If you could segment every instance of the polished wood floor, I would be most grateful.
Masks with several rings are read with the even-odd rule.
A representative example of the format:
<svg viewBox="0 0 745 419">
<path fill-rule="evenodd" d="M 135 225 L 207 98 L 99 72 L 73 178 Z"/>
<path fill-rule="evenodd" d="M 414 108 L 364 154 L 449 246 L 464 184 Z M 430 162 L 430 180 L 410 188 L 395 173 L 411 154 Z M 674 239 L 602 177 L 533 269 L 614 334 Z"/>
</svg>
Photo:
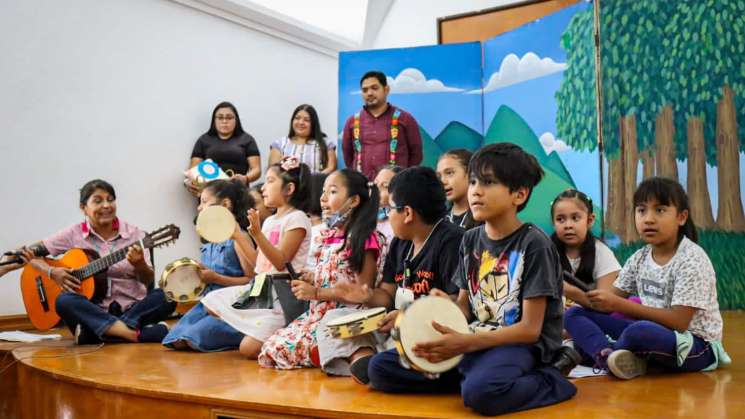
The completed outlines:
<svg viewBox="0 0 745 419">
<path fill-rule="evenodd" d="M 348 378 L 328 377 L 316 370 L 279 371 L 261 368 L 255 362 L 241 359 L 236 352 L 205 354 L 170 351 L 157 344 L 142 345 L 114 344 L 97 349 L 89 346 L 74 347 L 69 339 L 60 342 L 29 345 L 0 343 L 0 351 L 12 349 L 12 355 L 0 361 L 0 369 L 5 368 L 14 356 L 18 361 L 0 375 L 0 417 L 43 418 L 132 417 L 143 418 L 272 418 L 303 417 L 364 418 L 456 418 L 482 417 L 463 407 L 458 395 L 387 395 L 372 391 Z M 575 398 L 562 404 L 510 415 L 516 417 L 551 417 L 574 418 L 603 417 L 672 417 L 745 418 L 745 321 L 745 312 L 727 312 L 725 316 L 725 345 L 734 363 L 715 372 L 668 375 L 650 375 L 631 381 L 620 381 L 607 377 L 577 379 L 578 394 Z"/>
</svg>

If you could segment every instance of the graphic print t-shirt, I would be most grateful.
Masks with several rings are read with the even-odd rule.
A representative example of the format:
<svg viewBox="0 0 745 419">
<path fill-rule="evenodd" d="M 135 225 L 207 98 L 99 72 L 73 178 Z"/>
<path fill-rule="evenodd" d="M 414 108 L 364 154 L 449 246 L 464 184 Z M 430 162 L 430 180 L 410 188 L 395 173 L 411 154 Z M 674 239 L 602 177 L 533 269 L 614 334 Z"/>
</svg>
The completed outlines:
<svg viewBox="0 0 745 419">
<path fill-rule="evenodd" d="M 523 299 L 546 297 L 546 306 L 541 334 L 535 345 L 542 362 L 548 363 L 561 344 L 562 316 L 562 282 L 560 274 L 561 270 L 558 254 L 549 237 L 535 225 L 526 223 L 510 235 L 500 240 L 492 240 L 487 236 L 484 225 L 465 232 L 459 254 L 460 262 L 453 281 L 461 289 L 468 291 L 471 308 L 476 320 L 472 325 L 479 329 L 496 329 L 513 325 L 521 320 Z M 485 311 L 490 314 L 487 321 L 478 321 L 478 313 Z"/>
<path fill-rule="evenodd" d="M 458 264 L 458 250 L 463 233 L 462 229 L 444 220 L 436 226 L 421 251 L 409 261 L 410 277 L 404 284 L 404 264 L 406 259 L 410 254 L 413 245 L 412 241 L 402 240 L 394 237 L 385 262 L 383 274 L 383 282 L 395 284 L 400 287 L 411 289 L 414 293 L 415 298 L 429 294 L 431 289 L 436 288 L 451 294 L 457 294 L 458 288 L 451 281 Z"/>
<path fill-rule="evenodd" d="M 723 324 L 717 299 L 716 278 L 713 266 L 705 251 L 685 236 L 672 259 L 662 266 L 658 265 L 652 258 L 652 248 L 648 245 L 633 254 L 626 263 L 614 283 L 615 287 L 633 295 L 638 295 L 643 305 L 659 308 L 669 308 L 673 306 L 684 306 L 697 308 L 690 322 L 688 330 L 693 334 L 707 341 L 721 341 Z"/>
</svg>

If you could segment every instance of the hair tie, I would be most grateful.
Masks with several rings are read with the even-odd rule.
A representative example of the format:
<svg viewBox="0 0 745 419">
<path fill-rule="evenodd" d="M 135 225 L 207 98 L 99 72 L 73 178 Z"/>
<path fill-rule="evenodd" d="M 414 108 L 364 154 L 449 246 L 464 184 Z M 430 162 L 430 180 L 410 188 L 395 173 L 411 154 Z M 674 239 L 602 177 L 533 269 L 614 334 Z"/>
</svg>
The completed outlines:
<svg viewBox="0 0 745 419">
<path fill-rule="evenodd" d="M 288 171 L 296 169 L 300 167 L 300 161 L 297 157 L 293 155 L 294 156 L 286 156 L 281 159 L 279 163 L 281 168 L 285 171 Z"/>
</svg>

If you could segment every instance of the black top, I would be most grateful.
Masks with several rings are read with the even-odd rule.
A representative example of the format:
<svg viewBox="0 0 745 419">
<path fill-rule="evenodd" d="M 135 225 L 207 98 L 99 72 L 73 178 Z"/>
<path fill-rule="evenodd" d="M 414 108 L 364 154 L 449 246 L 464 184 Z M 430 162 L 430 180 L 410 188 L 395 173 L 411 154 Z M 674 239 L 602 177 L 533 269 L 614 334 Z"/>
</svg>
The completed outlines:
<svg viewBox="0 0 745 419">
<path fill-rule="evenodd" d="M 470 230 L 472 228 L 477 227 L 483 224 L 483 222 L 479 222 L 474 220 L 470 209 L 466 211 L 459 215 L 453 214 L 452 208 L 446 217 L 446 220 L 466 230 Z"/>
<path fill-rule="evenodd" d="M 385 262 L 383 274 L 383 282 L 394 283 L 412 290 L 416 298 L 429 293 L 432 288 L 436 288 L 451 294 L 458 293 L 458 288 L 451 280 L 456 270 L 458 262 L 458 251 L 464 230 L 443 219 L 435 228 L 419 253 L 408 262 L 410 274 L 408 280 L 404 274 L 405 260 L 411 257 L 413 242 L 394 238 L 392 242 Z"/>
<path fill-rule="evenodd" d="M 460 263 L 453 281 L 461 289 L 468 290 L 472 311 L 478 320 L 480 310 L 484 314 L 483 306 L 487 308 L 488 319 L 481 319 L 480 325 L 489 328 L 498 328 L 512 325 L 520 321 L 524 299 L 546 297 L 547 301 L 541 333 L 535 345 L 543 362 L 548 363 L 561 344 L 562 318 L 563 313 L 561 268 L 558 253 L 548 236 L 533 224 L 526 223 L 510 235 L 500 240 L 493 240 L 488 237 L 483 226 L 465 232 L 459 254 Z"/>
<path fill-rule="evenodd" d="M 247 133 L 243 133 L 242 135 L 223 140 L 215 136 L 204 134 L 196 141 L 191 156 L 192 158 L 211 159 L 221 167 L 224 171 L 231 170 L 236 174 L 245 174 L 249 171 L 248 157 L 253 156 L 260 156 L 259 150 L 253 137 Z"/>
</svg>

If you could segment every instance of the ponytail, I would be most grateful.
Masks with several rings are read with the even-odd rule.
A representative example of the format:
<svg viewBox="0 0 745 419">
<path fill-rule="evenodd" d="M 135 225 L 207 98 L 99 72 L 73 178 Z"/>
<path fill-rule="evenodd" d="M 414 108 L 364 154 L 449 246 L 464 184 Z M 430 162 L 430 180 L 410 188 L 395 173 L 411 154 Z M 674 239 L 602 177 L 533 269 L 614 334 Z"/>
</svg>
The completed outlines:
<svg viewBox="0 0 745 419">
<path fill-rule="evenodd" d="M 362 271 L 365 255 L 365 244 L 371 235 L 375 232 L 377 225 L 377 214 L 379 206 L 379 189 L 361 173 L 350 169 L 343 169 L 338 171 L 345 179 L 348 197 L 359 196 L 359 204 L 351 213 L 344 230 L 344 243 L 341 248 L 342 250 L 349 249 L 349 264 L 352 270 L 358 273 Z"/>
</svg>

